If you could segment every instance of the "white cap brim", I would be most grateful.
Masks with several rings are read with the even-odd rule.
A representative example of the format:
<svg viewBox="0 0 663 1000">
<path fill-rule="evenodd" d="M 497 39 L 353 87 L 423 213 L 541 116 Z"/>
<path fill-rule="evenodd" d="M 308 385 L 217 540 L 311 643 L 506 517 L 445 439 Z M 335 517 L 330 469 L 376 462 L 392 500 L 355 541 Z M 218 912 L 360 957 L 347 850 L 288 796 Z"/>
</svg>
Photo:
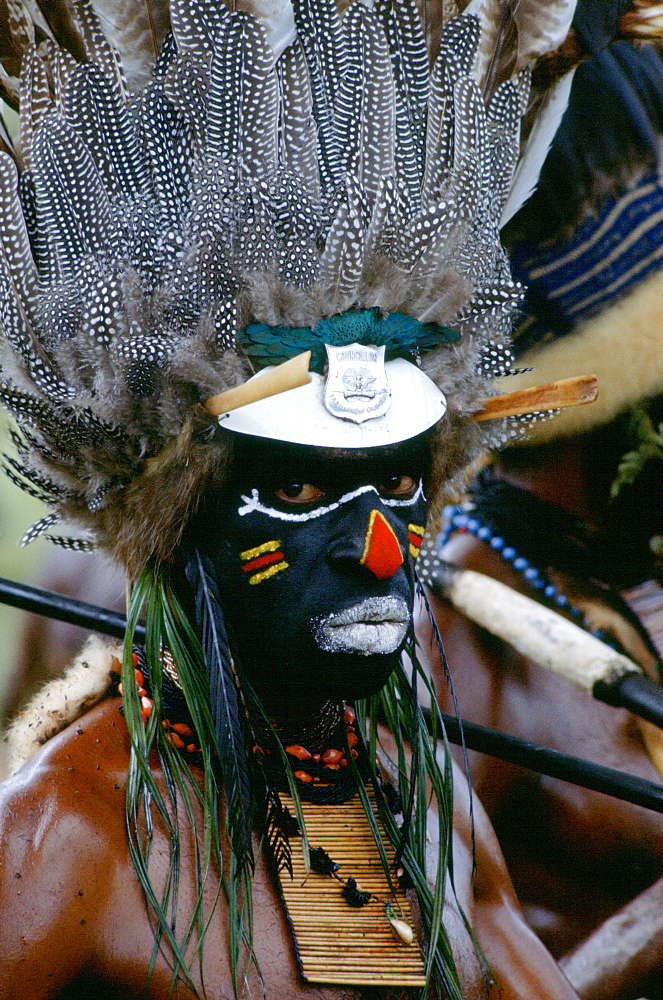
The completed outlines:
<svg viewBox="0 0 663 1000">
<path fill-rule="evenodd" d="M 246 405 L 218 417 L 220 426 L 237 433 L 317 447 L 358 449 L 387 446 L 418 436 L 436 424 L 446 411 L 446 397 L 419 368 L 404 359 L 396 358 L 385 365 L 391 393 L 391 404 L 384 415 L 357 423 L 334 416 L 324 405 L 325 378 L 312 371 L 310 383 Z M 262 371 L 253 378 L 262 376 Z"/>
</svg>

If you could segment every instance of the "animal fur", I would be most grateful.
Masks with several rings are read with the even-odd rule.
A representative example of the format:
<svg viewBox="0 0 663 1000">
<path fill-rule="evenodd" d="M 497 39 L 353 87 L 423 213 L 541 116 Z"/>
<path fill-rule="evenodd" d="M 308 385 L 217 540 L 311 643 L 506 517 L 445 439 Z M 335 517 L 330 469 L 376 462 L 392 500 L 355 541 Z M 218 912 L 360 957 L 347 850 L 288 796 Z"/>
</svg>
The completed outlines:
<svg viewBox="0 0 663 1000">
<path fill-rule="evenodd" d="M 533 370 L 502 380 L 504 391 L 513 391 L 571 376 L 591 374 L 597 376 L 599 391 L 598 400 L 588 405 L 566 409 L 550 420 L 536 423 L 521 443 L 540 444 L 559 438 L 573 436 L 608 422 L 621 413 L 643 401 L 663 392 L 663 270 L 647 279 L 622 300 L 579 326 L 576 331 L 550 343 L 532 349 L 519 359 L 519 365 Z"/>
<path fill-rule="evenodd" d="M 67 669 L 63 677 L 51 681 L 34 696 L 22 712 L 9 727 L 4 738 L 3 770 L 2 779 L 11 776 L 43 745 L 104 698 L 111 682 L 111 671 L 120 673 L 122 652 L 120 645 L 92 636 L 87 641 L 80 654 Z"/>
</svg>

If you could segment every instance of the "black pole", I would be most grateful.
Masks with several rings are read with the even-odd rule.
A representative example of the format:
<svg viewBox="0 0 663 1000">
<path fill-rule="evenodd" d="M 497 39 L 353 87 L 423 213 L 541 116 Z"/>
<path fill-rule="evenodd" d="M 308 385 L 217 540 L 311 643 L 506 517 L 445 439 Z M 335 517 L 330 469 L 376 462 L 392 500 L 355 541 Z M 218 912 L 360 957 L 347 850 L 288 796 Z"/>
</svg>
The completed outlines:
<svg viewBox="0 0 663 1000">
<path fill-rule="evenodd" d="M 612 683 L 598 681 L 593 688 L 593 693 L 596 698 L 616 707 L 622 707 L 662 728 L 663 728 L 663 687 L 642 674 L 633 672 Z"/>
<path fill-rule="evenodd" d="M 0 577 L 0 602 L 24 610 L 86 628 L 117 638 L 123 638 L 126 630 L 126 617 L 120 613 L 55 593 L 12 581 Z M 145 630 L 143 625 L 138 625 L 134 634 L 139 642 L 144 638 Z"/>
<path fill-rule="evenodd" d="M 563 753 L 442 713 L 442 717 L 449 741 L 513 764 L 650 809 L 663 814 L 663 785 Z M 425 714 L 430 720 L 430 711 L 425 709 Z"/>
</svg>

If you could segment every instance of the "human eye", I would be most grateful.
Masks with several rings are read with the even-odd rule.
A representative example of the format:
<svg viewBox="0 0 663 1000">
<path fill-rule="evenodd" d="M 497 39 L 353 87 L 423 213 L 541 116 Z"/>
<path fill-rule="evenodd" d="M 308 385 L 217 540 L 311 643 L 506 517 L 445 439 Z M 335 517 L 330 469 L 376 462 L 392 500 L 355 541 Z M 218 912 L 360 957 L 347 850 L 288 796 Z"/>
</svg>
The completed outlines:
<svg viewBox="0 0 663 1000">
<path fill-rule="evenodd" d="M 409 475 L 396 475 L 388 478 L 379 484 L 379 489 L 380 493 L 386 496 L 405 498 L 411 498 L 416 492 L 419 482 Z"/>
<path fill-rule="evenodd" d="M 323 491 L 313 484 L 294 481 L 290 481 L 282 485 L 279 489 L 275 491 L 275 496 L 280 500 L 288 504 L 307 504 L 315 502 L 325 496 Z"/>
</svg>

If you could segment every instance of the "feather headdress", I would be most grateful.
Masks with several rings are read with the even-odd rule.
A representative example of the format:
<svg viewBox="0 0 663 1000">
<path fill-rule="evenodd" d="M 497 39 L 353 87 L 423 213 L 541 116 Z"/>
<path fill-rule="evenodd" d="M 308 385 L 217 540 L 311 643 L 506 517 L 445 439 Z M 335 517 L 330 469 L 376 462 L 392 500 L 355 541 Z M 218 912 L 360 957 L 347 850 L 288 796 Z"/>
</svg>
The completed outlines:
<svg viewBox="0 0 663 1000">
<path fill-rule="evenodd" d="M 527 107 L 530 61 L 565 38 L 574 3 L 518 5 L 505 21 L 503 4 L 477 1 L 445 27 L 432 71 L 414 0 L 352 4 L 341 22 L 333 2 L 253 5 L 254 14 L 210 4 L 172 2 L 170 12 L 156 3 L 149 25 L 137 18 L 134 31 L 104 33 L 113 12 L 88 0 L 77 0 L 69 11 L 69 51 L 54 43 L 50 23 L 13 22 L 11 38 L 23 56 L 19 75 L 21 133 L 16 157 L 0 154 L 0 201 L 4 222 L 0 255 L 0 316 L 4 337 L 0 397 L 19 425 L 18 458 L 7 460 L 7 473 L 54 508 L 27 536 L 28 540 L 61 521 L 77 523 L 89 539 L 70 544 L 104 544 L 134 574 L 150 556 L 169 557 L 201 493 L 224 476 L 224 447 L 209 440 L 213 419 L 195 404 L 246 380 L 255 368 L 270 364 L 297 331 L 320 341 L 320 324 L 351 309 L 410 318 L 410 330 L 385 330 L 394 352 L 416 359 L 448 399 L 448 411 L 437 430 L 438 479 L 445 482 L 480 448 L 509 435 L 504 421 L 478 425 L 471 417 L 490 393 L 490 378 L 509 370 L 509 326 L 518 295 L 497 232 L 518 157 L 521 118 Z M 148 74 L 153 48 L 160 52 Z"/>
</svg>

